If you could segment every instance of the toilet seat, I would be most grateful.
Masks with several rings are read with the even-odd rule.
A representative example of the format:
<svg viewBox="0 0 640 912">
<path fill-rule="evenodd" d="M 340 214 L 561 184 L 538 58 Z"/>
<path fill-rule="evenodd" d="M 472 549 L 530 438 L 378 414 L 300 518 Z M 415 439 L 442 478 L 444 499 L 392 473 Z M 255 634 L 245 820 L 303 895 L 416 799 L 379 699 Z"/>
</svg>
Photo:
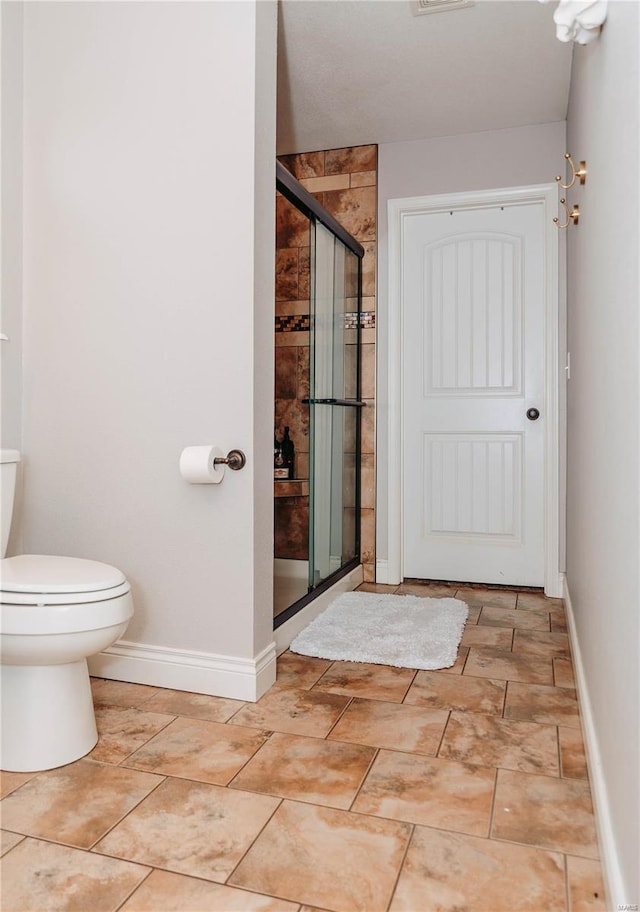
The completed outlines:
<svg viewBox="0 0 640 912">
<path fill-rule="evenodd" d="M 4 593 L 12 592 L 16 593 L 33 594 L 37 593 L 58 594 L 93 593 L 117 587 L 126 582 L 125 576 L 119 569 L 100 562 L 78 558 L 44 555 L 23 554 L 13 557 L 2 559 L 0 589 Z"/>
<path fill-rule="evenodd" d="M 20 555 L 1 560 L 0 601 L 2 608 L 2 629 L 4 634 L 49 633 L 65 633 L 77 630 L 96 630 L 129 619 L 131 615 L 130 598 L 124 598 L 130 591 L 130 585 L 120 570 L 109 565 L 84 559 L 43 555 Z"/>
</svg>

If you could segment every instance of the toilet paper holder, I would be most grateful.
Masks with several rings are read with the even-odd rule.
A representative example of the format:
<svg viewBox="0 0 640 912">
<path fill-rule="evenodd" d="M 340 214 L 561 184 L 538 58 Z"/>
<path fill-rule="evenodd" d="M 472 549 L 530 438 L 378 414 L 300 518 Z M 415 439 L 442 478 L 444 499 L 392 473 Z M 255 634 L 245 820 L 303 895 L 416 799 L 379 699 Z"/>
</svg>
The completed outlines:
<svg viewBox="0 0 640 912">
<path fill-rule="evenodd" d="M 246 457 L 242 450 L 237 449 L 233 449 L 228 452 L 227 457 L 216 457 L 214 460 L 214 465 L 220 465 L 220 464 L 228 466 L 231 470 L 236 471 L 240 470 L 246 465 Z"/>
</svg>

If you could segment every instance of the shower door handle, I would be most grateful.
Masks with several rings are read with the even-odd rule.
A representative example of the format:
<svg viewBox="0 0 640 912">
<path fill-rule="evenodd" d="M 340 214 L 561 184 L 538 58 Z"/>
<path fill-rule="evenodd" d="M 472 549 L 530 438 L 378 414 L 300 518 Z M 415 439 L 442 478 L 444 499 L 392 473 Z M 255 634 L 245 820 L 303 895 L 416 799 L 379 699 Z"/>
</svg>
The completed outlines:
<svg viewBox="0 0 640 912">
<path fill-rule="evenodd" d="M 319 404 L 343 406 L 344 407 L 348 406 L 360 408 L 365 407 L 366 403 L 360 400 L 355 400 L 332 398 L 306 398 L 302 400 L 302 404 Z"/>
</svg>

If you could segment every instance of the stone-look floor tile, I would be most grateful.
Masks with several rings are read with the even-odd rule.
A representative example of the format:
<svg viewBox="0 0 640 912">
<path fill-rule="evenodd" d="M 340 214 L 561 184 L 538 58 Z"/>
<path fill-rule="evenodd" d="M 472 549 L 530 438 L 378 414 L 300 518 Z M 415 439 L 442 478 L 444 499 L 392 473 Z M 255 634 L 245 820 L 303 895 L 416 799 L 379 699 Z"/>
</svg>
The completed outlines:
<svg viewBox="0 0 640 912">
<path fill-rule="evenodd" d="M 350 662 L 335 662 L 314 687 L 314 692 L 322 691 L 335 694 L 394 702 L 402 702 L 416 674 L 415 670 L 375 664 Z"/>
<path fill-rule="evenodd" d="M 155 792 L 142 802 L 94 848 L 98 852 L 213 881 L 224 882 L 228 877 L 279 804 L 279 800 L 271 797 L 249 794 L 212 785 L 172 779 L 164 782 Z"/>
<path fill-rule="evenodd" d="M 162 781 L 161 777 L 151 774 L 98 763 L 91 760 L 83 759 L 69 765 L 38 774 L 21 788 L 4 799 L 1 806 L 3 826 L 9 830 L 82 848 L 88 848 L 92 845 Z"/>
<path fill-rule="evenodd" d="M 3 798 L 20 787 L 31 779 L 36 773 L 31 772 L 27 773 L 4 771 L 0 772 L 0 798 Z"/>
<path fill-rule="evenodd" d="M 470 625 L 477 625 L 481 612 L 482 608 L 478 605 L 468 605 L 469 614 L 467 620 L 466 625 L 467 629 Z"/>
<path fill-rule="evenodd" d="M 575 689 L 576 685 L 572 661 L 570 659 L 554 658 L 553 662 L 554 674 L 554 679 L 556 687 L 562 687 Z"/>
<path fill-rule="evenodd" d="M 588 779 L 588 773 L 586 756 L 581 732 L 574 728 L 558 727 L 561 768 L 561 774 L 564 778 L 579 779 Z"/>
<path fill-rule="evenodd" d="M 488 626 L 509 627 L 519 629 L 549 632 L 550 628 L 549 616 L 547 612 L 538 610 L 522 611 L 492 606 L 483 606 L 478 622 L 478 626 Z"/>
<path fill-rule="evenodd" d="M 3 856 L 25 838 L 21 835 L 3 830 L 0 833 L 0 855 Z"/>
<path fill-rule="evenodd" d="M 439 598 L 455 598 L 456 587 L 447 585 L 427 582 L 409 581 L 405 581 L 398 587 L 396 595 L 411 595 L 420 597 Z"/>
<path fill-rule="evenodd" d="M 563 609 L 563 603 L 562 599 L 549 598 L 545 596 L 543 592 L 537 593 L 523 592 L 519 592 L 517 596 L 517 609 L 532 610 L 541 609 L 549 611 L 553 609 Z"/>
<path fill-rule="evenodd" d="M 566 634 L 558 632 L 547 632 L 523 630 L 515 630 L 512 648 L 513 652 L 542 657 L 569 657 L 569 641 Z"/>
<path fill-rule="evenodd" d="M 164 689 L 159 689 L 144 705 L 144 711 L 166 713 L 176 716 L 183 716 L 208 721 L 224 723 L 246 704 L 243 701 L 212 696 L 208 695 Z"/>
<path fill-rule="evenodd" d="M 499 769 L 496 789 L 494 815 L 491 833 L 492 838 L 529 845 L 581 856 L 598 859 L 598 852 L 594 818 L 589 786 L 586 781 L 561 779 Z"/>
<path fill-rule="evenodd" d="M 452 712 L 438 755 L 439 757 L 484 766 L 540 773 L 552 776 L 559 775 L 557 730 L 555 726 L 509 721 L 490 716 L 470 713 Z"/>
<path fill-rule="evenodd" d="M 516 606 L 516 593 L 508 590 L 491 589 L 470 587 L 459 587 L 456 592 L 456 597 L 464 601 L 470 605 L 481 606 L 490 606 L 501 607 L 507 609 L 514 609 Z"/>
<path fill-rule="evenodd" d="M 553 609 L 549 612 L 552 632 L 568 632 L 568 623 L 564 609 Z"/>
<path fill-rule="evenodd" d="M 447 668 L 438 669 L 438 672 L 442 674 L 447 674 L 462 675 L 469 651 L 469 647 L 460 645 L 458 648 L 457 656 L 454 665 Z"/>
<path fill-rule="evenodd" d="M 98 743 L 88 756 L 92 759 L 108 763 L 117 764 L 134 752 L 173 720 L 175 716 L 171 715 L 117 707 L 105 707 L 94 710 L 99 737 Z"/>
<path fill-rule="evenodd" d="M 84 909 L 93 912 L 114 912 L 133 890 L 150 873 L 148 868 L 117 859 L 103 857 L 77 849 L 27 838 L 11 852 L 10 863 L 4 868 L 2 884 L 2 912 L 79 912 Z"/>
<path fill-rule="evenodd" d="M 481 836 L 488 836 L 495 781 L 495 770 L 454 762 L 382 750 L 378 755 L 353 806 L 353 811 Z"/>
<path fill-rule="evenodd" d="M 433 710 L 415 706 L 360 699 L 356 697 L 328 736 L 329 740 L 334 740 L 435 756 L 437 752 L 449 715 L 446 710 Z"/>
<path fill-rule="evenodd" d="M 256 704 L 247 704 L 228 724 L 247 726 L 293 734 L 298 734 L 324 738 L 338 719 L 348 702 L 348 698 L 335 694 L 276 687 L 271 689 Z"/>
<path fill-rule="evenodd" d="M 298 908 L 297 904 L 178 874 L 158 870 L 154 870 L 147 879 L 121 908 L 118 912 L 191 912 L 205 910 L 209 912 L 297 912 Z"/>
<path fill-rule="evenodd" d="M 192 719 L 178 718 L 131 756 L 123 765 L 129 767 L 170 776 L 221 785 L 226 785 L 265 742 L 267 733 L 253 729 Z"/>
<path fill-rule="evenodd" d="M 419 671 L 404 701 L 405 704 L 425 706 L 433 709 L 456 710 L 502 715 L 506 688 L 506 682 L 486 679 L 470 678 L 464 676 L 446 675 L 440 672 Z"/>
<path fill-rule="evenodd" d="M 580 728 L 580 723 L 576 691 L 569 688 L 560 688 L 551 686 L 522 684 L 509 682 L 507 689 L 504 717 L 509 719 L 559 725 L 575 728 Z"/>
<path fill-rule="evenodd" d="M 349 809 L 376 753 L 373 748 L 359 745 L 333 742 L 319 739 L 287 734 L 274 733 L 269 740 L 233 780 L 232 787 L 250 791 L 299 800 L 335 808 Z"/>
<path fill-rule="evenodd" d="M 276 687 L 291 687 L 301 689 L 310 689 L 331 665 L 331 661 L 317 658 L 298 655 L 290 652 L 286 652 L 277 658 L 277 670 Z"/>
<path fill-rule="evenodd" d="M 411 832 L 410 826 L 393 821 L 371 818 L 343 811 L 285 801 L 256 841 L 229 880 L 229 884 L 336 912 L 386 912 Z"/>
<path fill-rule="evenodd" d="M 513 628 L 505 627 L 472 625 L 465 628 L 461 641 L 461 645 L 469 647 L 490 647 L 507 650 L 511 650 L 514 633 Z"/>
<path fill-rule="evenodd" d="M 91 678 L 91 685 L 94 703 L 95 707 L 116 706 L 128 708 L 137 708 L 158 692 L 158 688 L 137 684 L 99 678 Z"/>
<path fill-rule="evenodd" d="M 457 910 L 464 912 L 565 912 L 565 896 L 563 859 L 560 854 L 416 826 L 389 912 L 450 912 Z"/>
<path fill-rule="evenodd" d="M 607 912 L 608 907 L 605 898 L 605 891 L 600 862 L 589 859 L 567 856 L 567 878 L 571 912 Z"/>
<path fill-rule="evenodd" d="M 463 674 L 478 677 L 484 677 L 492 679 L 549 685 L 553 684 L 553 668 L 551 658 L 543 658 L 488 648 L 481 649 L 471 648 L 465 666 Z"/>
<path fill-rule="evenodd" d="M 359 585 L 356 591 L 384 594 L 395 594 L 399 588 L 397 584 L 387 585 L 389 584 L 380 584 L 372 582 L 366 582 Z"/>
</svg>

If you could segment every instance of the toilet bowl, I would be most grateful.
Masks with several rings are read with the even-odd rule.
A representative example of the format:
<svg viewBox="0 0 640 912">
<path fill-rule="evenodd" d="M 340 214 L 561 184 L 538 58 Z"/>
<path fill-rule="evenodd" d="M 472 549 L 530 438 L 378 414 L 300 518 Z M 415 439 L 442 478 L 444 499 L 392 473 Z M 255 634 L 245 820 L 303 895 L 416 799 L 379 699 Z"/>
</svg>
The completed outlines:
<svg viewBox="0 0 640 912">
<path fill-rule="evenodd" d="M 2 735 L 0 765 L 4 770 L 25 772 L 49 769 L 69 763 L 88 753 L 98 740 L 86 657 L 108 648 L 123 634 L 133 613 L 130 586 L 121 571 L 104 563 L 76 558 L 35 555 L 21 555 L 0 560 L 0 653 L 2 682 Z"/>
</svg>

